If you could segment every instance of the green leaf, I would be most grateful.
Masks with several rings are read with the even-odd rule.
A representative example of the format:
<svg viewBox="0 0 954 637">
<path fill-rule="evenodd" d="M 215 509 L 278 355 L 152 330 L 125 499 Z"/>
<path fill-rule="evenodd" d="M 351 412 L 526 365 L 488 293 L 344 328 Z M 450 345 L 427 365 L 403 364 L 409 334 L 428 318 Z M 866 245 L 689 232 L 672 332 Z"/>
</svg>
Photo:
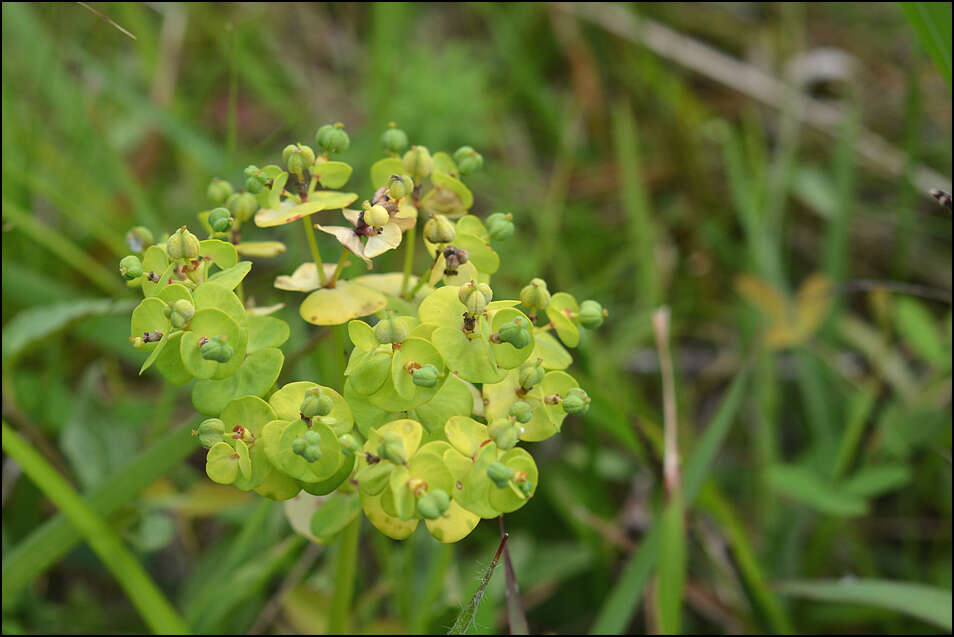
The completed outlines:
<svg viewBox="0 0 954 637">
<path fill-rule="evenodd" d="M 223 441 L 215 444 L 208 450 L 206 461 L 206 473 L 211 480 L 217 483 L 226 485 L 231 484 L 239 477 L 240 455 L 231 445 Z M 245 447 L 245 461 L 248 462 L 247 449 Z"/>
<path fill-rule="evenodd" d="M 545 311 L 557 334 L 562 342 L 569 347 L 576 347 L 579 343 L 579 329 L 569 315 L 579 313 L 579 307 L 575 299 L 569 294 L 560 292 L 553 295 Z"/>
<path fill-rule="evenodd" d="M 271 258 L 285 253 L 287 248 L 285 244 L 279 241 L 253 241 L 249 242 L 241 242 L 235 245 L 238 255 L 244 258 Z"/>
<path fill-rule="evenodd" d="M 687 562 L 686 533 L 681 493 L 677 491 L 663 510 L 660 522 L 662 535 L 660 550 L 657 598 L 658 614 L 661 634 L 680 634 L 683 598 L 685 591 L 686 568 Z"/>
<path fill-rule="evenodd" d="M 235 374 L 220 380 L 205 379 L 197 381 L 192 392 L 192 402 L 197 411 L 207 416 L 214 417 L 218 416 L 229 402 L 237 398 L 248 395 L 263 397 L 274 384 L 280 374 L 284 359 L 282 352 L 275 348 L 264 348 L 248 354 Z"/>
<path fill-rule="evenodd" d="M 238 257 L 236 247 L 232 244 L 228 242 L 215 239 L 208 239 L 200 242 L 200 249 L 199 253 L 201 257 L 208 257 L 212 263 L 224 270 L 233 267 L 238 261 Z"/>
<path fill-rule="evenodd" d="M 884 464 L 864 466 L 839 485 L 839 490 L 847 494 L 861 498 L 873 498 L 906 485 L 911 480 L 911 473 L 907 466 L 900 464 Z"/>
<path fill-rule="evenodd" d="M 388 157 L 375 162 L 370 169 L 372 187 L 376 189 L 386 184 L 389 177 L 393 174 L 401 174 L 405 173 L 401 159 L 394 157 Z"/>
<path fill-rule="evenodd" d="M 132 299 L 76 299 L 40 306 L 33 307 L 19 313 L 6 323 L 3 328 L 2 364 L 5 368 L 13 364 L 19 356 L 42 341 L 77 321 L 89 317 L 128 313 L 137 303 Z"/>
<path fill-rule="evenodd" d="M 187 627 L 161 591 L 132 554 L 125 547 L 108 524 L 81 499 L 72 486 L 45 461 L 42 456 L 7 425 L 5 420 L 2 424 L 2 450 L 18 463 L 25 473 L 58 508 L 83 537 L 112 574 L 151 630 L 159 634 L 185 634 Z M 4 559 L 4 572 L 8 565 Z M 5 596 L 10 591 L 5 587 Z"/>
<path fill-rule="evenodd" d="M 230 268 L 217 272 L 209 277 L 207 281 L 214 282 L 219 284 L 231 290 L 238 286 L 251 270 L 253 264 L 249 261 L 239 261 L 236 265 Z"/>
<path fill-rule="evenodd" d="M 210 308 L 220 310 L 229 316 L 243 330 L 248 327 L 248 317 L 244 306 L 238 296 L 233 293 L 231 288 L 214 281 L 207 281 L 196 288 L 193 292 L 193 296 L 196 312 Z"/>
<path fill-rule="evenodd" d="M 361 513 L 361 501 L 357 494 L 349 494 L 335 493 L 326 499 L 314 513 L 310 522 L 311 533 L 322 543 L 327 544 L 334 540 L 341 531 Z"/>
<path fill-rule="evenodd" d="M 924 2 L 901 2 L 901 6 L 914 29 L 921 44 L 931 57 L 945 79 L 950 90 L 952 86 L 952 18 L 951 7 L 949 3 Z"/>
<path fill-rule="evenodd" d="M 288 340 L 290 332 L 289 324 L 284 321 L 270 316 L 254 316 L 248 318 L 248 339 L 247 352 L 250 354 L 265 348 L 278 348 Z"/>
<path fill-rule="evenodd" d="M 782 582 L 777 589 L 784 594 L 816 600 L 849 604 L 863 604 L 896 611 L 922 620 L 935 625 L 950 633 L 952 626 L 952 591 L 933 587 L 918 583 L 875 579 L 864 579 L 847 577 L 840 580 L 799 580 Z"/>
<path fill-rule="evenodd" d="M 820 477 L 810 469 L 797 465 L 775 464 L 768 469 L 768 482 L 773 491 L 791 498 L 821 512 L 842 517 L 851 517 L 865 514 L 868 509 L 866 501 L 862 498 L 835 487 L 827 480 Z"/>
<path fill-rule="evenodd" d="M 210 378 L 219 379 L 228 377 L 237 371 L 244 359 L 247 342 L 247 333 L 239 327 L 229 315 L 218 309 L 207 308 L 196 312 L 190 324 L 191 330 L 183 334 L 180 341 L 180 355 L 184 366 L 194 377 L 206 379 Z M 204 359 L 200 352 L 200 338 L 211 338 L 216 336 L 224 337 L 226 342 L 234 349 L 232 358 L 223 363 Z"/>
<path fill-rule="evenodd" d="M 488 241 L 475 235 L 463 232 L 458 232 L 454 241 L 455 246 L 466 250 L 468 254 L 468 261 L 474 265 L 481 274 L 493 274 L 498 271 L 500 264 L 500 257 L 492 247 Z"/>
<path fill-rule="evenodd" d="M 923 359 L 935 367 L 940 368 L 949 368 L 951 364 L 951 348 L 942 342 L 940 330 L 937 323 L 922 303 L 907 297 L 897 298 L 894 315 L 895 323 L 898 331 L 910 348 Z"/>
<path fill-rule="evenodd" d="M 338 189 L 346 184 L 352 173 L 352 167 L 347 163 L 336 161 L 326 161 L 315 165 L 312 170 L 312 174 L 318 178 L 322 188 Z"/>
</svg>

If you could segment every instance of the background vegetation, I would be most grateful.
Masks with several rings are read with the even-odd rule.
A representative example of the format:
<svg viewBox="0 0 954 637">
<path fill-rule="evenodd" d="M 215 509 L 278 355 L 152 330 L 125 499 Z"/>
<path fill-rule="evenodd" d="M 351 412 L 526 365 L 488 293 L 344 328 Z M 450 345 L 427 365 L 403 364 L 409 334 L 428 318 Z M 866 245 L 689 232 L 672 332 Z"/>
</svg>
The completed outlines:
<svg viewBox="0 0 954 637">
<path fill-rule="evenodd" d="M 536 274 L 581 298 L 597 298 L 611 311 L 606 326 L 583 339 L 575 373 L 593 398 L 592 408 L 536 450 L 543 481 L 535 499 L 508 520 L 514 564 L 530 628 L 537 632 L 944 632 L 951 630 L 951 215 L 926 195 L 929 188 L 951 189 L 950 3 L 904 10 L 896 4 L 690 3 L 656 5 L 436 4 L 337 5 L 108 3 L 2 4 L 3 416 L 84 498 L 52 503 L 7 455 L 3 463 L 3 632 L 142 632 L 147 625 L 113 578 L 130 564 L 106 567 L 57 511 L 69 509 L 131 551 L 192 630 L 208 632 L 321 632 L 326 624 L 335 548 L 312 545 L 294 531 L 296 509 L 209 483 L 188 427 L 196 421 L 187 391 L 136 373 L 141 360 L 125 338 L 132 297 L 116 272 L 127 228 L 140 223 L 158 231 L 194 221 L 213 175 L 239 181 L 244 165 L 276 162 L 285 143 L 310 141 L 318 125 L 341 120 L 352 135 L 353 186 L 367 194 L 367 168 L 380 154 L 377 137 L 391 119 L 433 151 L 471 143 L 485 156 L 485 170 L 471 179 L 478 213 L 513 211 L 519 233 L 500 249 L 504 265 L 494 284 L 512 296 Z M 477 586 L 499 540 L 497 525 L 486 522 L 458 546 L 441 546 L 423 532 L 397 544 L 364 525 L 352 630 L 367 632 L 446 631 Z M 670 306 L 682 496 L 667 497 L 662 478 L 663 412 L 660 371 L 650 316 L 661 305 Z M 320 331 L 300 321 L 293 302 L 282 314 L 292 326 L 285 380 L 326 378 L 326 347 L 296 357 Z M 307 246 L 295 236 L 283 258 L 256 261 L 250 293 L 261 306 L 287 300 L 269 281 L 306 258 Z M 503 572 L 497 572 L 477 613 L 478 630 L 507 632 Z"/>
</svg>

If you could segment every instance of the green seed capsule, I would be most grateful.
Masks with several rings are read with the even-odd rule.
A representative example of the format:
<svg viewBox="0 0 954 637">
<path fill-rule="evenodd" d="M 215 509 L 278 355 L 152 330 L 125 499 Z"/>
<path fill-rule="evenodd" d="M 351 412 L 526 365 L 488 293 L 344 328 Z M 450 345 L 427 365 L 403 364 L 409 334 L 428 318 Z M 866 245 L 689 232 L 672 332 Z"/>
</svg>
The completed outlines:
<svg viewBox="0 0 954 637">
<path fill-rule="evenodd" d="M 395 175 L 390 177 L 386 185 L 388 197 L 393 200 L 399 200 L 411 194 L 414 189 L 414 180 L 408 175 Z"/>
<path fill-rule="evenodd" d="M 440 373 L 438 368 L 432 364 L 426 364 L 421 367 L 413 371 L 412 380 L 415 385 L 427 388 L 433 388 L 438 384 L 440 377 Z"/>
<path fill-rule="evenodd" d="M 518 349 L 525 347 L 529 344 L 531 339 L 528 321 L 522 317 L 519 316 L 501 326 L 497 333 L 497 335 L 500 341 L 509 343 Z"/>
<path fill-rule="evenodd" d="M 454 154 L 453 158 L 458 167 L 461 175 L 467 175 L 477 171 L 483 166 L 483 159 L 481 155 L 470 146 L 461 146 Z"/>
<path fill-rule="evenodd" d="M 222 420 L 215 418 L 210 418 L 201 423 L 195 432 L 201 445 L 205 448 L 210 448 L 217 443 L 222 441 L 225 430 L 225 426 Z"/>
<path fill-rule="evenodd" d="M 519 374 L 519 383 L 521 388 L 525 391 L 527 391 L 544 380 L 545 371 L 538 361 L 525 363 L 520 369 Z"/>
<path fill-rule="evenodd" d="M 186 226 L 182 226 L 167 240 L 166 247 L 167 254 L 173 259 L 196 259 L 199 255 L 200 246 L 198 238 L 187 229 Z"/>
<path fill-rule="evenodd" d="M 233 220 L 230 211 L 224 207 L 219 207 L 212 210 L 209 215 L 208 222 L 214 232 L 227 232 L 232 226 Z"/>
<path fill-rule="evenodd" d="M 207 195 L 210 201 L 215 205 L 222 205 L 233 193 L 233 188 L 230 182 L 215 177 L 210 183 L 207 188 Z"/>
<path fill-rule="evenodd" d="M 458 296 L 460 301 L 464 304 L 469 314 L 474 315 L 482 312 L 493 297 L 493 293 L 491 288 L 487 284 L 472 281 L 460 287 Z"/>
<path fill-rule="evenodd" d="M 362 449 L 360 444 L 354 436 L 350 434 L 344 434 L 337 439 L 341 447 L 342 452 L 350 456 L 353 456 Z"/>
<path fill-rule="evenodd" d="M 433 166 L 433 160 L 427 148 L 423 146 L 413 146 L 404 155 L 402 160 L 405 171 L 411 175 L 417 183 L 430 176 Z"/>
<path fill-rule="evenodd" d="M 233 348 L 221 337 L 217 336 L 210 339 L 200 346 L 200 353 L 203 359 L 215 361 L 221 363 L 225 363 L 232 359 L 234 352 Z"/>
<path fill-rule="evenodd" d="M 376 228 L 380 228 L 387 224 L 390 220 L 390 216 L 386 208 L 380 204 L 369 207 L 369 209 L 364 212 L 364 222 Z"/>
<path fill-rule="evenodd" d="M 507 418 L 497 418 L 488 428 L 488 433 L 496 445 L 498 449 L 505 451 L 513 448 L 517 443 L 519 436 L 518 428 Z"/>
<path fill-rule="evenodd" d="M 530 283 L 521 290 L 520 296 L 520 300 L 523 305 L 534 312 L 545 309 L 549 303 L 550 297 L 546 282 L 542 279 L 538 278 L 533 278 Z"/>
<path fill-rule="evenodd" d="M 425 223 L 423 231 L 424 236 L 430 243 L 439 244 L 444 244 L 452 242 L 456 239 L 456 227 L 443 215 L 434 215 Z"/>
<path fill-rule="evenodd" d="M 318 387 L 307 390 L 300 406 L 300 413 L 305 418 L 309 418 L 326 416 L 333 410 L 334 406 L 332 399 L 327 395 L 323 393 Z"/>
<path fill-rule="evenodd" d="M 292 441 L 291 447 L 293 452 L 298 455 L 303 456 L 307 447 L 306 441 L 302 438 L 297 438 Z"/>
<path fill-rule="evenodd" d="M 524 424 L 530 421 L 533 413 L 533 409 L 531 405 L 524 401 L 520 400 L 512 404 L 509 411 L 510 416 L 514 418 L 517 421 Z"/>
<path fill-rule="evenodd" d="M 407 135 L 403 130 L 397 128 L 395 123 L 391 122 L 388 129 L 381 135 L 381 143 L 385 150 L 392 153 L 402 153 L 409 143 Z"/>
<path fill-rule="evenodd" d="M 388 460 L 396 464 L 405 464 L 407 459 L 406 451 L 404 445 L 403 439 L 397 434 L 393 432 L 388 432 L 382 436 L 377 455 L 383 459 Z"/>
<path fill-rule="evenodd" d="M 406 323 L 398 317 L 394 319 L 384 319 L 378 322 L 374 328 L 374 335 L 378 342 L 382 344 L 398 344 L 402 343 L 407 339 L 409 332 Z"/>
<path fill-rule="evenodd" d="M 580 415 L 585 414 L 589 407 L 590 399 L 586 392 L 580 388 L 571 388 L 563 399 L 562 404 L 564 410 L 567 414 L 576 415 Z"/>
<path fill-rule="evenodd" d="M 128 248 L 135 252 L 143 252 L 155 243 L 153 234 L 149 229 L 144 226 L 136 226 L 129 230 L 125 237 Z"/>
<path fill-rule="evenodd" d="M 437 501 L 429 492 L 417 500 L 417 510 L 422 519 L 433 520 L 439 518 L 441 514 Z"/>
<path fill-rule="evenodd" d="M 329 134 L 334 131 L 335 127 L 329 123 L 320 127 L 317 131 L 315 137 L 316 145 L 323 153 L 327 147 Z"/>
<path fill-rule="evenodd" d="M 514 473 L 513 469 L 499 462 L 494 462 L 488 467 L 487 472 L 488 477 L 492 480 L 497 487 L 502 489 L 506 487 Z"/>
<path fill-rule="evenodd" d="M 188 300 L 184 299 L 179 299 L 172 304 L 169 315 L 169 319 L 172 325 L 177 329 L 182 329 L 186 327 L 193 317 L 195 313 L 194 305 Z"/>
<path fill-rule="evenodd" d="M 485 224 L 489 235 L 492 240 L 498 241 L 510 238 L 515 233 L 515 227 L 512 221 L 512 215 L 509 213 L 494 213 L 488 217 Z"/>
<path fill-rule="evenodd" d="M 302 455 L 306 461 L 311 462 L 316 462 L 321 459 L 322 453 L 320 447 L 316 445 L 307 445 Z"/>
<path fill-rule="evenodd" d="M 601 326 L 607 313 L 601 305 L 596 300 L 587 300 L 582 302 L 577 318 L 579 322 L 584 328 L 591 329 L 596 329 Z"/>
<path fill-rule="evenodd" d="M 316 142 L 319 148 L 326 154 L 339 153 L 347 151 L 350 146 L 350 138 L 344 129 L 342 123 L 337 123 L 332 127 L 323 126 L 316 135 Z"/>
<path fill-rule="evenodd" d="M 226 205 L 229 210 L 236 221 L 243 223 L 249 220 L 258 209 L 258 202 L 256 197 L 250 192 L 234 194 L 230 197 Z"/>
<path fill-rule="evenodd" d="M 140 277 L 143 272 L 142 264 L 139 258 L 134 255 L 128 255 L 120 260 L 119 270 L 123 278 L 130 281 Z"/>
</svg>

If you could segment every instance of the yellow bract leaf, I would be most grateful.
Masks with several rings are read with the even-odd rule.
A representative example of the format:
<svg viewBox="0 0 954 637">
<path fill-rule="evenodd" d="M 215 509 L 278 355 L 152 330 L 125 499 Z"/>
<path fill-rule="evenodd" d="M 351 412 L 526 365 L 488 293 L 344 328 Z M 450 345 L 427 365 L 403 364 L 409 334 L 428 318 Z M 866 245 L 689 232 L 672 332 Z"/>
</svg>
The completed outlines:
<svg viewBox="0 0 954 637">
<path fill-rule="evenodd" d="M 769 283 L 753 275 L 744 274 L 736 277 L 735 284 L 736 289 L 739 294 L 763 313 L 767 315 L 771 323 L 777 323 L 788 322 L 790 309 L 786 298 Z"/>
<path fill-rule="evenodd" d="M 318 289 L 320 285 L 317 268 L 313 262 L 306 262 L 299 266 L 292 275 L 281 275 L 275 278 L 274 287 L 279 289 L 291 291 L 308 292 Z M 337 267 L 333 264 L 324 264 L 325 277 L 330 279 Z"/>
<path fill-rule="evenodd" d="M 263 241 L 259 242 L 244 242 L 237 244 L 236 248 L 240 256 L 256 258 L 266 258 L 278 256 L 286 251 L 286 247 L 282 242 L 276 241 Z"/>
<path fill-rule="evenodd" d="M 765 344 L 771 349 L 783 349 L 805 343 L 819 328 L 830 309 L 832 298 L 832 285 L 830 280 L 822 274 L 813 274 L 804 281 L 793 300 L 784 295 L 769 283 L 753 275 L 742 275 L 736 278 L 736 288 L 739 293 L 766 316 L 769 322 L 764 337 Z"/>
<path fill-rule="evenodd" d="M 255 222 L 258 227 L 271 227 L 290 223 L 320 211 L 340 209 L 350 204 L 357 199 L 357 194 L 332 191 L 316 191 L 309 196 L 309 200 L 303 203 L 297 204 L 290 200 L 283 201 L 277 209 L 262 208 L 255 214 Z"/>
<path fill-rule="evenodd" d="M 376 290 L 344 281 L 338 281 L 335 288 L 326 288 L 315 290 L 305 299 L 300 307 L 300 314 L 307 322 L 317 325 L 336 325 L 343 324 L 353 319 L 372 314 L 384 308 L 387 304 L 387 298 Z"/>
<path fill-rule="evenodd" d="M 803 281 L 795 300 L 797 311 L 797 330 L 806 340 L 821 326 L 831 307 L 833 296 L 833 290 L 832 281 L 822 274 L 814 274 Z"/>
</svg>

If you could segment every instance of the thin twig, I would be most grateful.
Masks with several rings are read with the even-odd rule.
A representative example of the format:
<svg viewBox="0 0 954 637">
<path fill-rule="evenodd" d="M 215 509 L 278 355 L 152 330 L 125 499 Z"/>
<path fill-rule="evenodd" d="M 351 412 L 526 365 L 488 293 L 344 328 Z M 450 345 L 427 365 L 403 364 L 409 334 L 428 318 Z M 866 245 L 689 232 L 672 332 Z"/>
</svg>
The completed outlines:
<svg viewBox="0 0 954 637">
<path fill-rule="evenodd" d="M 137 37 L 129 31 L 121 26 L 109 17 L 103 14 L 84 2 L 78 2 L 79 5 L 85 8 L 95 15 L 99 17 L 110 24 L 122 33 L 133 40 L 137 40 Z"/>
<path fill-rule="evenodd" d="M 509 547 L 504 545 L 504 556 L 506 580 L 506 599 L 508 623 L 511 635 L 525 635 L 530 634 L 520 594 L 519 586 L 516 578 L 509 551 Z M 498 517 L 502 541 L 508 536 L 504 527 L 503 514 Z"/>
<path fill-rule="evenodd" d="M 319 544 L 311 543 L 292 569 L 290 570 L 278 591 L 270 598 L 255 622 L 247 632 L 247 634 L 262 634 L 274 621 L 288 593 L 299 584 L 318 557 L 322 548 Z"/>
<path fill-rule="evenodd" d="M 661 307 L 653 313 L 653 326 L 660 364 L 660 368 L 662 379 L 664 411 L 664 480 L 667 493 L 671 496 L 678 491 L 680 484 L 677 418 L 677 414 L 672 359 L 669 344 L 670 311 L 668 307 Z"/>
<path fill-rule="evenodd" d="M 757 67 L 738 60 L 707 44 L 685 35 L 647 18 L 634 16 L 628 8 L 620 4 L 597 2 L 593 3 L 553 3 L 555 7 L 583 18 L 629 41 L 641 44 L 654 53 L 689 69 L 771 107 L 783 109 L 787 104 L 802 122 L 830 136 L 838 136 L 844 118 L 843 109 L 809 97 L 791 88 L 784 82 Z M 908 163 L 907 155 L 893 146 L 881 136 L 867 129 L 860 129 L 854 145 L 855 152 L 870 166 L 898 178 L 905 174 Z M 913 166 L 913 181 L 920 190 L 927 192 L 936 189 L 952 190 L 951 181 L 922 163 Z"/>
</svg>

